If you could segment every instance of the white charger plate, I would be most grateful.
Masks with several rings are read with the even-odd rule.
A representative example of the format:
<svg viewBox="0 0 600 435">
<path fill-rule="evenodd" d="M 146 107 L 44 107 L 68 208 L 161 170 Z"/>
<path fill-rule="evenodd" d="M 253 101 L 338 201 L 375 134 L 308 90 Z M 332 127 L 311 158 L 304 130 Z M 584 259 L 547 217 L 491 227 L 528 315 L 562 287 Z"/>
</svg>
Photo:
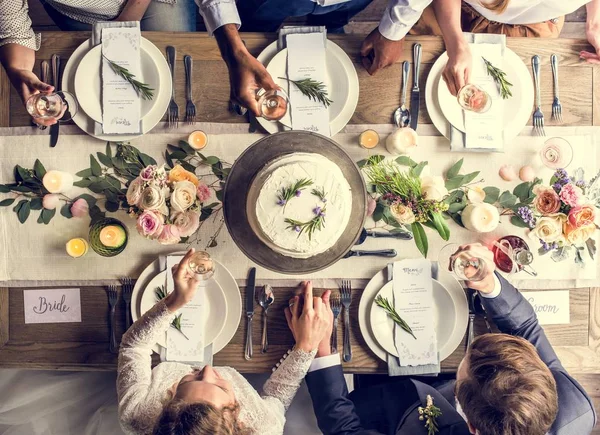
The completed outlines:
<svg viewBox="0 0 600 435">
<path fill-rule="evenodd" d="M 440 348 L 440 361 L 444 360 L 453 353 L 460 344 L 466 332 L 468 321 L 468 304 L 464 289 L 461 285 L 449 272 L 439 269 L 438 281 L 448 292 L 451 296 L 454 303 L 456 317 L 456 325 L 447 343 L 444 347 L 443 352 Z M 375 355 L 384 361 L 387 361 L 387 352 L 376 340 L 370 320 L 370 314 L 376 296 L 387 282 L 386 277 L 386 271 L 385 269 L 378 272 L 369 282 L 365 288 L 361 297 L 359 305 L 359 326 L 363 337 L 367 345 Z"/>
<path fill-rule="evenodd" d="M 506 47 L 504 57 L 505 62 L 503 68 L 507 75 L 507 79 L 513 84 L 512 92 L 513 96 L 504 101 L 505 110 L 503 122 L 504 137 L 506 141 L 514 139 L 525 127 L 532 113 L 534 94 L 533 82 L 528 68 L 514 51 Z M 451 125 L 464 132 L 464 120 L 463 111 L 460 107 L 456 98 L 450 94 L 446 84 L 442 78 L 442 73 L 448 61 L 448 56 L 445 51 L 434 63 L 427 78 L 425 93 L 427 110 L 433 123 L 436 127 L 446 138 L 450 138 Z"/>
<path fill-rule="evenodd" d="M 150 55 L 154 61 L 159 74 L 159 81 L 161 85 L 154 97 L 155 104 L 142 122 L 142 133 L 138 134 L 115 135 L 95 134 L 95 122 L 83 109 L 79 109 L 73 118 L 74 123 L 88 134 L 101 140 L 114 142 L 117 141 L 127 141 L 143 135 L 153 129 L 162 119 L 167 109 L 171 96 L 172 83 L 170 71 L 165 58 L 158 48 L 148 40 L 142 37 L 140 47 Z M 72 54 L 69 59 L 64 68 L 62 78 L 62 90 L 75 94 L 75 77 L 77 68 L 84 57 L 92 48 L 90 39 L 82 43 Z"/>
<path fill-rule="evenodd" d="M 101 97 L 102 93 L 102 75 L 101 71 L 102 65 L 102 48 L 100 44 L 85 54 L 75 72 L 74 88 L 80 107 L 94 120 L 99 123 L 103 122 Z M 159 72 L 156 63 L 151 54 L 142 48 L 140 59 L 140 74 L 135 79 L 149 85 L 156 96 L 160 91 L 160 81 Z M 156 99 L 148 100 L 141 98 L 141 105 L 140 109 L 142 121 L 156 104 Z"/>
<path fill-rule="evenodd" d="M 215 264 L 215 272 L 213 279 L 217 281 L 222 290 L 226 300 L 227 308 L 225 325 L 220 333 L 213 342 L 213 353 L 215 354 L 222 350 L 231 340 L 237 331 L 240 322 L 242 310 L 242 304 L 240 292 L 234 277 L 220 262 L 213 260 Z M 160 260 L 157 258 L 144 269 L 136 281 L 132 295 L 131 314 L 134 321 L 141 317 L 141 299 L 144 292 L 143 291 L 154 277 L 161 272 L 160 267 Z M 160 347 L 158 344 L 153 347 L 154 352 L 160 353 Z M 184 255 L 184 252 L 176 252 L 169 255 Z"/>
<path fill-rule="evenodd" d="M 222 289 L 216 280 L 211 278 L 203 283 L 204 288 L 197 290 L 205 292 L 203 308 L 204 323 L 205 345 L 212 344 L 222 331 L 226 323 L 227 313 L 227 302 Z M 156 288 L 165 286 L 167 275 L 167 271 L 163 271 L 154 277 L 148 284 L 141 295 L 140 306 L 140 313 L 145 313 L 151 309 L 158 301 L 155 294 Z M 156 343 L 166 348 L 166 334 Z"/>
<path fill-rule="evenodd" d="M 438 351 L 440 355 L 450 355 L 454 350 L 454 348 L 450 349 L 451 345 L 450 341 L 457 325 L 457 320 L 455 302 L 448 290 L 437 281 L 433 279 L 432 294 L 434 303 L 433 308 L 434 315 L 433 320 L 436 333 Z M 394 340 L 394 322 L 386 313 L 383 309 L 372 303 L 370 313 L 370 322 L 374 336 L 379 345 L 388 353 L 398 357 L 398 355 Z M 388 282 L 381 289 L 375 297 L 381 296 L 393 302 L 393 282 Z M 406 334 L 407 340 L 414 340 L 407 332 Z"/>
<path fill-rule="evenodd" d="M 352 61 L 344 51 L 334 42 L 326 40 L 326 63 L 327 68 L 329 97 L 333 102 L 329 108 L 331 137 L 335 135 L 347 125 L 356 110 L 359 94 L 359 83 L 357 73 Z M 257 58 L 262 64 L 266 66 L 274 81 L 284 89 L 288 88 L 287 81 L 278 79 L 277 77 L 287 77 L 287 48 L 277 53 L 277 40 L 264 49 Z M 284 129 L 283 125 L 276 121 L 269 121 L 259 116 L 257 120 L 268 133 L 275 133 Z"/>
</svg>

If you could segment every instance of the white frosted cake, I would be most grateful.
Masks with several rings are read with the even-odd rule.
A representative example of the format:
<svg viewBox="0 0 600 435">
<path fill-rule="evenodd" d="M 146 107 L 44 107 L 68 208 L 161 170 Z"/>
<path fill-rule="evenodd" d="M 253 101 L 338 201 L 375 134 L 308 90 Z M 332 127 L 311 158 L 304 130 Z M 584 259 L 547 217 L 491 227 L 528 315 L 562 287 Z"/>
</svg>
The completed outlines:
<svg viewBox="0 0 600 435">
<path fill-rule="evenodd" d="M 256 218 L 262 234 L 258 234 L 261 239 L 276 252 L 295 258 L 307 258 L 323 252 L 332 247 L 344 232 L 350 217 L 352 205 L 351 188 L 339 167 L 324 156 L 312 153 L 295 153 L 275 160 L 266 165 L 257 176 L 255 180 L 265 180 L 260 189 L 256 203 Z M 299 184 L 305 184 L 297 191 L 292 189 Z"/>
</svg>

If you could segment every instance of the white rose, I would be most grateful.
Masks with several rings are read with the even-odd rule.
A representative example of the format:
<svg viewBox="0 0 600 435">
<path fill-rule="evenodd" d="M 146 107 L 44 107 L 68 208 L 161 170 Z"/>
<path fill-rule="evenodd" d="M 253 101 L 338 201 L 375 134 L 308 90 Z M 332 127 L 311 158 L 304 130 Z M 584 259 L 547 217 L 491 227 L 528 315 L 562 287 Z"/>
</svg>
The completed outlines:
<svg viewBox="0 0 600 435">
<path fill-rule="evenodd" d="M 444 197 L 448 195 L 448 191 L 445 186 L 445 180 L 440 176 L 425 176 L 421 178 L 421 189 L 424 196 L 426 200 L 440 201 L 444 199 Z"/>
<path fill-rule="evenodd" d="M 563 239 L 563 223 L 567 220 L 567 216 L 561 213 L 542 217 L 537 220 L 536 227 L 530 231 L 530 236 L 535 239 L 540 239 L 544 242 L 551 243 L 559 241 Z"/>
<path fill-rule="evenodd" d="M 196 200 L 197 188 L 192 182 L 188 181 L 181 181 L 174 184 L 174 187 L 170 197 L 171 206 L 173 210 L 179 212 L 183 212 L 187 210 L 190 206 L 194 204 Z"/>
<path fill-rule="evenodd" d="M 142 197 L 142 194 L 144 190 L 144 181 L 139 177 L 131 182 L 126 194 L 126 200 L 130 206 L 138 205 Z"/>
<path fill-rule="evenodd" d="M 143 190 L 140 202 L 139 207 L 144 210 L 152 210 L 157 211 L 163 214 L 163 215 L 167 215 L 168 213 L 164 191 L 156 186 L 150 185 Z"/>
<path fill-rule="evenodd" d="M 415 216 L 413 210 L 409 207 L 402 204 L 394 204 L 390 206 L 390 211 L 392 215 L 396 220 L 399 224 L 409 225 L 415 222 Z"/>
</svg>

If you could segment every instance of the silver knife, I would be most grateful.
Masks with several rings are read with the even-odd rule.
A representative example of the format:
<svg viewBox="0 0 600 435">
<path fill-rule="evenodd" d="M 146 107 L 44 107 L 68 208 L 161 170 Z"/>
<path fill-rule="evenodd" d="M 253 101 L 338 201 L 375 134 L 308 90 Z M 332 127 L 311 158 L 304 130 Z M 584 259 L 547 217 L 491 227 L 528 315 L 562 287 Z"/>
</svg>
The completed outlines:
<svg viewBox="0 0 600 435">
<path fill-rule="evenodd" d="M 417 43 L 413 47 L 413 66 L 414 70 L 413 75 L 414 84 L 411 92 L 410 111 L 411 120 L 410 121 L 410 127 L 414 130 L 416 130 L 418 122 L 419 107 L 420 103 L 420 98 L 419 77 L 421 57 L 421 44 Z"/>
<path fill-rule="evenodd" d="M 61 91 L 60 80 L 60 56 L 54 53 L 51 57 L 51 65 L 54 90 L 56 92 Z M 50 147 L 54 147 L 57 145 L 59 136 L 59 122 L 50 126 Z"/>
<path fill-rule="evenodd" d="M 250 268 L 246 289 L 246 305 L 247 327 L 247 332 L 245 352 L 245 359 L 249 360 L 253 357 L 252 340 L 252 321 L 254 312 L 255 290 L 255 286 L 256 268 Z"/>
</svg>

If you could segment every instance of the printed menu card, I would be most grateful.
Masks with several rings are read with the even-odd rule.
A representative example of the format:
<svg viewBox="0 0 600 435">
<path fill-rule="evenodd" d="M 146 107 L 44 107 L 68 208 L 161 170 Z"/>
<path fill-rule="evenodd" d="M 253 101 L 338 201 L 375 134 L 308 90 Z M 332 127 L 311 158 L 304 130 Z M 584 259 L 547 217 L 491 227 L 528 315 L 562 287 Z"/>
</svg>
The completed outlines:
<svg viewBox="0 0 600 435">
<path fill-rule="evenodd" d="M 416 339 L 396 325 L 394 335 L 396 348 L 401 366 L 411 366 L 431 364 L 438 364 L 438 357 L 437 340 L 434 322 L 434 306 L 431 267 L 430 261 L 423 259 L 412 259 L 394 262 L 393 279 L 394 307 L 402 319 L 411 327 Z"/>
<path fill-rule="evenodd" d="M 327 84 L 328 80 L 326 61 L 325 43 L 322 33 L 310 33 L 308 34 L 289 34 L 286 39 L 288 52 L 287 61 L 287 75 L 290 80 L 310 79 Z M 326 136 L 330 136 L 329 111 L 322 103 L 310 99 L 301 93 L 295 84 L 289 83 L 289 95 L 291 111 L 292 126 L 294 130 L 304 130 L 319 133 Z"/>
<path fill-rule="evenodd" d="M 141 109 L 141 101 L 131 84 L 114 72 L 107 59 L 126 69 L 137 78 L 141 78 L 140 33 L 139 28 L 102 28 L 102 94 L 103 130 L 104 134 L 134 134 L 140 132 Z"/>
<path fill-rule="evenodd" d="M 193 299 L 178 311 L 176 315 L 181 315 L 181 332 L 173 327 L 169 327 L 167 331 L 166 350 L 166 359 L 169 361 L 192 362 L 199 362 L 204 361 L 205 355 L 205 344 L 204 333 L 205 329 L 204 298 L 205 293 L 202 289 L 198 289 Z M 172 273 L 170 272 L 173 266 L 181 261 L 182 256 L 167 256 L 167 277 L 166 288 L 168 293 L 174 290 L 174 282 Z"/>
<path fill-rule="evenodd" d="M 501 151 L 504 147 L 503 129 L 504 107 L 504 101 L 501 97 L 497 86 L 494 80 L 487 72 L 487 68 L 482 58 L 483 57 L 497 67 L 503 69 L 502 44 L 481 43 L 470 45 L 473 57 L 473 67 L 471 73 L 470 82 L 476 84 L 490 95 L 492 102 L 490 109 L 484 113 L 476 113 L 469 111 L 464 111 L 466 136 L 465 147 Z"/>
</svg>

